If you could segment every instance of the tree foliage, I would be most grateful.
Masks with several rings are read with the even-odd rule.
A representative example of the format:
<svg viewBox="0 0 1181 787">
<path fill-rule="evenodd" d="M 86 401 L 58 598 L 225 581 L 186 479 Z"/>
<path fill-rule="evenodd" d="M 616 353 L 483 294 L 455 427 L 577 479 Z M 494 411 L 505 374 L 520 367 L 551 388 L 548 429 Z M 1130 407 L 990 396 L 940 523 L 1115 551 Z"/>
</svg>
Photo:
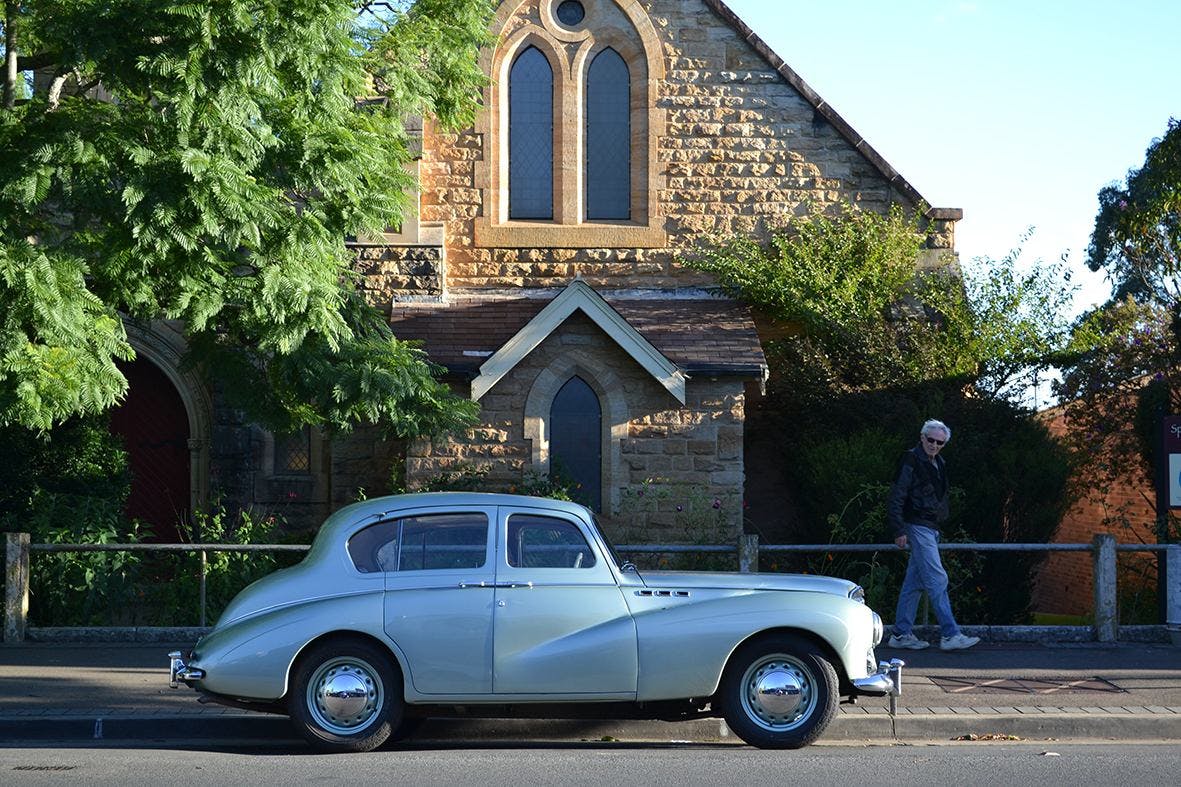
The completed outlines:
<svg viewBox="0 0 1181 787">
<path fill-rule="evenodd" d="M 1170 119 L 1164 135 L 1149 145 L 1142 167 L 1129 171 L 1125 183 L 1102 188 L 1087 261 L 1092 270 L 1105 270 L 1115 289 L 1110 301 L 1082 316 L 1075 325 L 1058 392 L 1063 401 L 1064 418 L 1090 484 L 1087 492 L 1106 505 L 1106 493 L 1119 483 L 1138 482 L 1145 491 L 1142 503 L 1155 508 L 1154 471 L 1160 460 L 1158 439 L 1162 416 L 1181 412 L 1181 121 Z M 1141 531 L 1132 527 L 1132 510 L 1126 505 L 1106 508 L 1105 524 L 1130 536 Z M 1164 541 L 1174 537 L 1177 525 L 1166 517 L 1158 517 L 1155 534 Z"/>
<path fill-rule="evenodd" d="M 1099 208 L 1088 252 L 1088 265 L 1093 271 L 1105 270 L 1115 285 L 1115 301 L 1131 294 L 1139 300 L 1154 299 L 1163 303 L 1181 303 L 1181 121 L 1170 119 L 1164 136 L 1153 141 L 1149 147 L 1142 167 L 1130 171 L 1124 184 L 1105 187 L 1099 193 Z"/>
<path fill-rule="evenodd" d="M 901 452 L 913 446 L 923 420 L 937 416 L 952 425 L 954 438 L 948 453 L 954 494 L 947 534 L 960 540 L 1012 542 L 1048 540 L 1069 503 L 1070 454 L 1018 400 L 1033 371 L 1049 365 L 1068 338 L 1066 314 L 1073 293 L 1062 265 L 1021 265 L 1019 248 L 1003 260 L 978 260 L 961 270 L 953 260 L 931 270 L 916 268 L 916 258 L 928 239 L 920 219 L 895 208 L 883 216 L 846 207 L 837 215 L 814 214 L 763 244 L 747 238 L 723 241 L 691 263 L 713 274 L 728 293 L 752 304 L 763 317 L 795 328 L 766 346 L 771 375 L 767 399 L 749 412 L 748 427 L 771 452 L 766 457 L 747 453 L 748 468 L 761 461 L 777 463 L 785 481 L 774 518 L 794 511 L 795 521 L 770 523 L 775 536 L 816 543 L 848 536 L 855 541 L 886 539 L 883 495 L 893 478 Z M 957 604 L 966 617 L 983 622 L 1013 622 L 1026 614 L 1035 557 L 988 557 L 956 567 Z M 880 597 L 895 595 L 904 561 L 885 558 L 855 564 L 870 569 L 850 578 L 867 584 Z"/>
<path fill-rule="evenodd" d="M 44 430 L 73 414 L 101 411 L 119 399 L 127 384 L 113 361 L 132 356 L 121 320 L 184 319 L 198 353 L 192 359 L 228 376 L 240 402 L 277 428 L 312 423 L 342 429 L 359 420 L 373 420 L 405 435 L 449 428 L 471 416 L 472 407 L 450 395 L 420 351 L 395 340 L 385 323 L 355 295 L 345 237 L 399 224 L 410 182 L 403 165 L 413 157 L 404 118 L 430 115 L 446 127 L 471 123 L 482 81 L 475 54 L 487 35 L 489 0 L 438 0 L 373 4 L 333 0 L 169 2 L 158 0 L 48 0 L 6 3 L 6 55 L 22 73 L 36 68 L 38 89 L 28 100 L 7 89 L 0 126 L 0 421 Z"/>
<path fill-rule="evenodd" d="M 834 393 L 866 391 L 956 379 L 994 397 L 1014 397 L 1069 339 L 1069 324 L 1064 316 L 1073 296 L 1069 273 L 1061 263 L 1022 266 L 1020 246 L 1002 260 L 977 259 L 962 269 L 952 261 L 932 270 L 916 270 L 916 259 L 927 238 L 918 218 L 895 206 L 885 215 L 844 206 L 837 215 L 815 213 L 786 232 L 775 233 L 766 245 L 750 237 L 724 239 L 690 263 L 714 275 L 726 292 L 755 306 L 761 313 L 797 329 L 769 349 L 776 358 L 775 369 L 794 388 L 827 397 Z"/>
</svg>

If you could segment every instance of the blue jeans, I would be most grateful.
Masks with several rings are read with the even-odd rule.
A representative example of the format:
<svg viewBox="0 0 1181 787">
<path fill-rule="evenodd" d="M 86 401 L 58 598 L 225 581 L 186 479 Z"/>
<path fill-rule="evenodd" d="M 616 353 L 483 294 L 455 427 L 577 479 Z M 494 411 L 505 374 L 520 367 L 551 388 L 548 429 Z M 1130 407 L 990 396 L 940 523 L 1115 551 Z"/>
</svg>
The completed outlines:
<svg viewBox="0 0 1181 787">
<path fill-rule="evenodd" d="M 906 524 L 904 528 L 910 553 L 906 572 L 897 605 L 893 633 L 900 636 L 911 633 L 915 620 L 921 592 L 925 589 L 944 637 L 952 637 L 960 632 L 952 612 L 948 594 L 948 577 L 942 565 L 938 548 L 939 532 L 927 526 Z"/>
</svg>

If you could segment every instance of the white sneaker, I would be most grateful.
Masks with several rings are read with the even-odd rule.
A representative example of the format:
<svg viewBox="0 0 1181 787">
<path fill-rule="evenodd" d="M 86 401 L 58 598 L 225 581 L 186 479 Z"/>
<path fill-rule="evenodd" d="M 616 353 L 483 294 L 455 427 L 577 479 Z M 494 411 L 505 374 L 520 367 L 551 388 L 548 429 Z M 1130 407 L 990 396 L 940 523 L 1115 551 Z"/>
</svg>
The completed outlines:
<svg viewBox="0 0 1181 787">
<path fill-rule="evenodd" d="M 980 637 L 965 636 L 962 632 L 950 637 L 942 637 L 940 643 L 940 649 L 946 651 L 967 649 L 972 647 L 980 642 Z"/>
<path fill-rule="evenodd" d="M 892 635 L 888 642 L 888 648 L 920 650 L 928 648 L 930 644 L 929 642 L 919 639 L 912 633 L 908 633 L 903 635 Z"/>
</svg>

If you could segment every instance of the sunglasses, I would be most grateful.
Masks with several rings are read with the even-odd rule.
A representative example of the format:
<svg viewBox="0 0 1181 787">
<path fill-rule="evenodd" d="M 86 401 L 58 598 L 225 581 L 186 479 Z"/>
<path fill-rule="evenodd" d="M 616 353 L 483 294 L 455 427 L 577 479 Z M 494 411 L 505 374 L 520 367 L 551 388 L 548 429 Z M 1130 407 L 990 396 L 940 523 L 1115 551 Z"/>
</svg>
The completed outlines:
<svg viewBox="0 0 1181 787">
<path fill-rule="evenodd" d="M 924 436 L 924 439 L 930 444 L 938 446 L 943 446 L 947 440 L 938 440 L 928 436 Z"/>
</svg>

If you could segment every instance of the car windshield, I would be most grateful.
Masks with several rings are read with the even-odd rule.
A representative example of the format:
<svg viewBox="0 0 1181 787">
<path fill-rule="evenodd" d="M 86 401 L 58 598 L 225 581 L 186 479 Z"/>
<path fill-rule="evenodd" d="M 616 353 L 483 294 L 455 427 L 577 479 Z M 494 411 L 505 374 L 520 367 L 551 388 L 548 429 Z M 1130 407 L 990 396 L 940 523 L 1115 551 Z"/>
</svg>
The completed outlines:
<svg viewBox="0 0 1181 787">
<path fill-rule="evenodd" d="M 606 533 L 597 515 L 593 512 L 590 512 L 596 529 L 602 541 L 606 546 L 611 558 L 620 569 L 624 569 L 625 563 L 630 562 L 623 559 Z"/>
</svg>

